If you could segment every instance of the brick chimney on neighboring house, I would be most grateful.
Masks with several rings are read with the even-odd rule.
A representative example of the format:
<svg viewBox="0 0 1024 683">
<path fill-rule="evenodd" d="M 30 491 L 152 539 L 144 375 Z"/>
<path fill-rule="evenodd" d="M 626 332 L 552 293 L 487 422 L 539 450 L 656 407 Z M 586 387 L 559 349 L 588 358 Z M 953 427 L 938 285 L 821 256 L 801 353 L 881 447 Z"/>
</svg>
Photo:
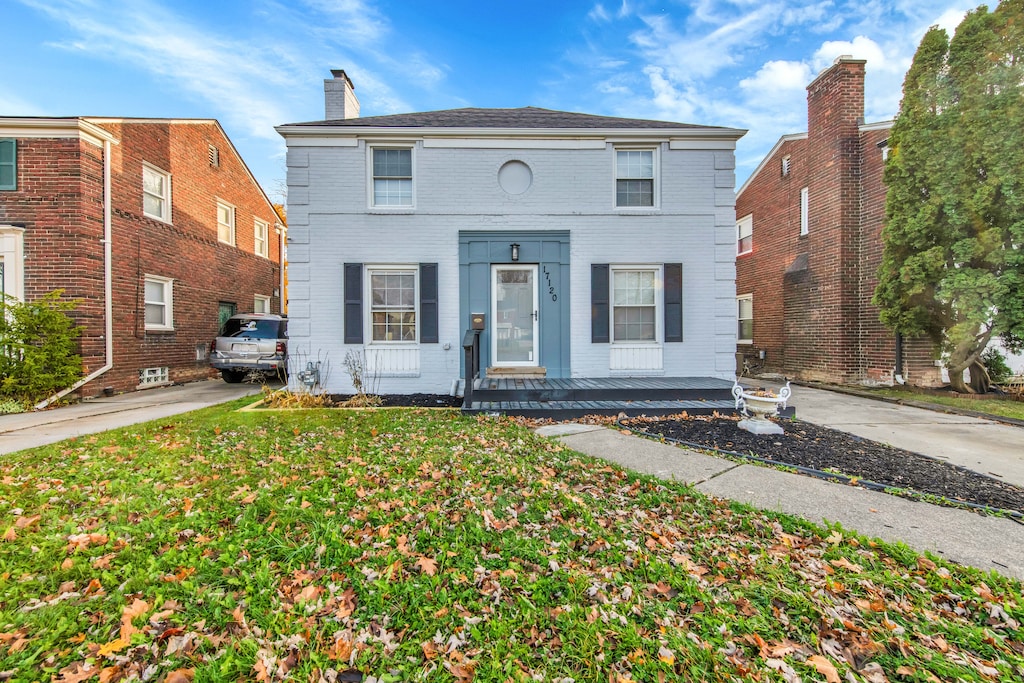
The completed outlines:
<svg viewBox="0 0 1024 683">
<path fill-rule="evenodd" d="M 325 79 L 324 83 L 325 101 L 325 120 L 334 120 L 354 118 L 358 118 L 360 110 L 359 102 L 354 92 L 354 86 L 343 69 L 331 69 L 333 79 Z"/>
</svg>

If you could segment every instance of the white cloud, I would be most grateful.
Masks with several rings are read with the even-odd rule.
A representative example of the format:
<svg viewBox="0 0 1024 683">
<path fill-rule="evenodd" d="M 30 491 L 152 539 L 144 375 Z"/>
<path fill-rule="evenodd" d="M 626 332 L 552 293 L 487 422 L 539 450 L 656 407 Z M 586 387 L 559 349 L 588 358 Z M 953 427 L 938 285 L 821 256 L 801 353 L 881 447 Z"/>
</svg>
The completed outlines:
<svg viewBox="0 0 1024 683">
<path fill-rule="evenodd" d="M 598 22 L 607 22 L 611 21 L 611 18 L 604 6 L 600 3 L 596 3 L 587 15 L 590 20 Z"/>
<path fill-rule="evenodd" d="M 871 38 L 862 35 L 856 37 L 851 41 L 827 41 L 821 45 L 812 57 L 812 64 L 817 71 L 827 68 L 840 56 L 847 55 L 857 59 L 865 59 L 872 69 L 885 69 L 887 62 L 886 56 L 881 47 Z"/>
<path fill-rule="evenodd" d="M 743 79 L 739 82 L 740 88 L 751 98 L 769 98 L 777 101 L 781 98 L 786 98 L 798 95 L 803 91 L 811 78 L 811 69 L 806 63 L 796 61 L 774 60 L 765 63 L 754 76 Z"/>
</svg>

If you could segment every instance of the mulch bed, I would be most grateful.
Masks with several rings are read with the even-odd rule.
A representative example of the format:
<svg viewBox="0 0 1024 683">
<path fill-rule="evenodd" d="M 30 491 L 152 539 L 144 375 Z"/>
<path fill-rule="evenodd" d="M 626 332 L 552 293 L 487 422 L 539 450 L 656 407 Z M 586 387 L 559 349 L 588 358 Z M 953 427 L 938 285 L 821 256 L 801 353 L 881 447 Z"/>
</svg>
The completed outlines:
<svg viewBox="0 0 1024 683">
<path fill-rule="evenodd" d="M 457 408 L 462 406 L 463 398 L 444 394 L 379 394 L 378 396 L 383 400 L 382 407 L 446 407 Z M 331 395 L 331 399 L 336 406 L 349 399 L 352 395 Z"/>
<path fill-rule="evenodd" d="M 780 464 L 838 473 L 884 485 L 969 503 L 1007 510 L 1024 511 L 1024 489 L 945 462 L 806 422 L 778 421 L 786 434 L 776 436 L 751 434 L 738 428 L 736 420 L 721 418 L 654 419 L 637 418 L 622 421 L 629 427 L 707 448 L 758 456 Z"/>
</svg>

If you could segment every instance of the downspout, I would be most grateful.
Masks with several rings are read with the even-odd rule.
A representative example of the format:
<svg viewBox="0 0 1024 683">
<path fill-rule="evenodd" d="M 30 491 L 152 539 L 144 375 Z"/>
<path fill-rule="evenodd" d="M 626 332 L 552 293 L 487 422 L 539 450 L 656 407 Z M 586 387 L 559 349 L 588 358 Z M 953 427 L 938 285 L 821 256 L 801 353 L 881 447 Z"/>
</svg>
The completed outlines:
<svg viewBox="0 0 1024 683">
<path fill-rule="evenodd" d="M 903 375 L 903 337 L 901 333 L 896 333 L 895 338 L 895 364 L 894 381 L 900 385 L 904 385 L 906 381 Z"/>
<path fill-rule="evenodd" d="M 285 271 L 286 261 L 285 253 L 286 255 L 287 227 L 279 223 L 279 272 L 280 278 L 279 289 L 280 295 L 279 299 L 280 308 L 280 312 L 283 317 L 287 312 L 286 305 L 286 275 Z"/>
<path fill-rule="evenodd" d="M 112 236 L 111 215 L 111 164 L 110 160 L 111 144 L 110 140 L 104 140 L 103 145 L 104 154 L 103 187 L 104 198 L 103 207 L 104 236 L 102 242 L 104 246 L 104 265 L 105 331 L 105 354 L 106 360 L 103 366 L 71 386 L 57 393 L 36 405 L 34 409 L 39 410 L 45 408 L 103 374 L 113 367 L 113 332 L 112 309 L 112 249 L 111 240 Z"/>
</svg>

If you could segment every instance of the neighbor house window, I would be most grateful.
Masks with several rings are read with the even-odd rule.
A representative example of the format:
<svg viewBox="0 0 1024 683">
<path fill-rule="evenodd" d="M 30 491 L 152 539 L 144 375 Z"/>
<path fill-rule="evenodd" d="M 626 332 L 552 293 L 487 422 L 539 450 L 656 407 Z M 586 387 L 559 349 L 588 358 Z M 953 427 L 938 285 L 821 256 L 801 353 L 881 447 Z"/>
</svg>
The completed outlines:
<svg viewBox="0 0 1024 683">
<path fill-rule="evenodd" d="M 171 222 L 171 213 L 170 174 L 147 164 L 143 164 L 143 211 L 145 215 L 166 222 Z"/>
<path fill-rule="evenodd" d="M 270 305 L 271 299 L 269 296 L 259 295 L 254 295 L 254 305 L 253 309 L 254 313 L 270 313 Z"/>
<path fill-rule="evenodd" d="M 782 158 L 781 163 L 781 174 L 784 178 L 789 175 L 791 167 L 791 158 L 788 154 Z"/>
<path fill-rule="evenodd" d="M 218 240 L 223 243 L 235 245 L 235 207 L 218 201 L 217 208 Z"/>
<path fill-rule="evenodd" d="M 411 207 L 413 203 L 413 156 L 411 148 L 372 148 L 372 175 L 373 207 Z"/>
<path fill-rule="evenodd" d="M 621 208 L 651 207 L 655 206 L 656 183 L 655 170 L 655 150 L 617 150 L 615 160 L 616 195 L 615 206 Z"/>
<path fill-rule="evenodd" d="M 8 138 L 0 139 L 0 190 L 17 190 L 17 165 L 16 161 L 17 151 L 17 144 L 16 139 Z"/>
<path fill-rule="evenodd" d="M 656 268 L 613 267 L 611 271 L 612 277 L 612 342 L 657 342 L 657 307 L 659 272 Z"/>
<path fill-rule="evenodd" d="M 737 256 L 752 252 L 752 214 L 740 219 L 737 223 Z"/>
<path fill-rule="evenodd" d="M 801 188 L 800 199 L 800 235 L 807 235 L 809 231 L 808 211 L 809 209 L 809 195 L 808 188 Z"/>
<path fill-rule="evenodd" d="M 752 295 L 743 295 L 737 297 L 737 319 L 738 323 L 737 332 L 737 343 L 748 344 L 753 343 L 753 318 Z"/>
<path fill-rule="evenodd" d="M 368 268 L 371 338 L 371 342 L 417 342 L 416 322 L 417 318 L 417 269 L 389 268 Z"/>
<path fill-rule="evenodd" d="M 254 253 L 263 257 L 269 257 L 269 223 L 255 218 L 254 233 Z"/>
<path fill-rule="evenodd" d="M 152 275 L 145 275 L 144 287 L 145 330 L 173 330 L 173 279 Z"/>
</svg>

